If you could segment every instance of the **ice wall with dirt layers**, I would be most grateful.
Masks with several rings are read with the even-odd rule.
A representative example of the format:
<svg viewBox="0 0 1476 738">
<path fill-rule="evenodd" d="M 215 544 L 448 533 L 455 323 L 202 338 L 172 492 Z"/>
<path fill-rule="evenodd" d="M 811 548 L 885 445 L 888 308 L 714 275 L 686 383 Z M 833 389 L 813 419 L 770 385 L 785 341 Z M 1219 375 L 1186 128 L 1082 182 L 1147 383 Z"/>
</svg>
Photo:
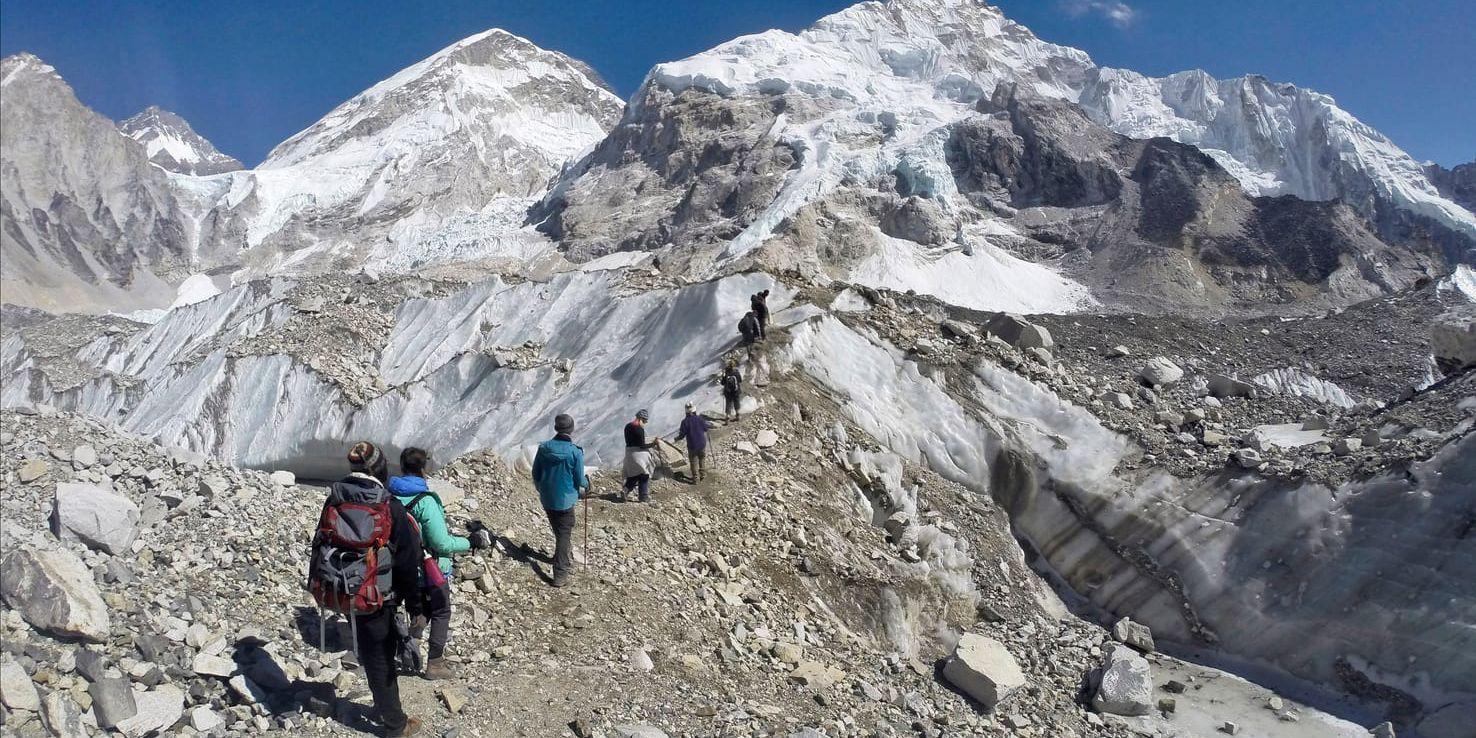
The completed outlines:
<svg viewBox="0 0 1476 738">
<path fill-rule="evenodd" d="M 1143 622 L 1169 642 L 1227 654 L 1333 688 L 1357 692 L 1360 675 L 1416 698 L 1429 714 L 1451 704 L 1476 707 L 1476 637 L 1470 630 L 1469 613 L 1476 611 L 1476 541 L 1467 530 L 1476 496 L 1476 437 L 1467 436 L 1405 474 L 1389 474 L 1331 489 L 1317 484 L 1289 486 L 1230 471 L 1183 480 L 1162 472 L 1122 473 L 1118 463 L 1140 454 L 1137 448 L 1082 409 L 1010 371 L 983 361 L 964 377 L 923 369 L 885 341 L 826 315 L 795 329 L 790 360 L 839 398 L 852 420 L 898 454 L 995 498 L 1009 513 L 1018 532 L 1066 584 L 1098 608 Z"/>
</svg>

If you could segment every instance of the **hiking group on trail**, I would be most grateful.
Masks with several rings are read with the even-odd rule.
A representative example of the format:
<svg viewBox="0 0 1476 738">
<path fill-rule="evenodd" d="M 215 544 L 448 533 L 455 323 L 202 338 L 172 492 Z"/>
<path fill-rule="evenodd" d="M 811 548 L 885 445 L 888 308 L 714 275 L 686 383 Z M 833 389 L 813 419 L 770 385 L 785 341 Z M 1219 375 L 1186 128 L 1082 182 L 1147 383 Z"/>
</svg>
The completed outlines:
<svg viewBox="0 0 1476 738">
<path fill-rule="evenodd" d="M 307 586 L 319 607 L 320 649 L 327 650 L 327 610 L 347 616 L 356 659 L 362 668 L 380 720 L 388 737 L 417 734 L 423 723 L 404 712 L 397 684 L 401 666 L 430 680 L 454 678 L 444 659 L 451 626 L 453 555 L 492 546 L 492 535 L 479 521 L 471 521 L 467 537 L 451 532 L 443 503 L 425 478 L 432 458 L 424 449 L 409 446 L 399 455 L 400 476 L 390 477 L 384 453 L 371 441 L 359 441 L 348 452 L 349 475 L 330 485 L 312 540 Z M 573 531 L 576 525 L 576 506 L 593 492 L 582 448 L 573 441 L 576 420 L 564 412 L 553 418 L 554 437 L 538 445 L 530 473 L 554 538 L 551 586 L 558 588 L 569 586 L 573 572 Z M 648 410 L 642 408 L 624 428 L 622 503 L 635 491 L 639 503 L 649 503 L 651 474 L 656 470 L 661 438 L 647 439 Z M 689 401 L 674 439 L 685 442 L 691 484 L 701 483 L 707 471 L 708 422 Z M 738 421 L 743 383 L 736 358 L 728 359 L 720 376 L 725 420 Z M 752 295 L 740 328 L 746 345 L 765 338 L 768 320 L 767 290 Z M 422 669 L 419 642 L 428 632 L 428 653 Z"/>
</svg>

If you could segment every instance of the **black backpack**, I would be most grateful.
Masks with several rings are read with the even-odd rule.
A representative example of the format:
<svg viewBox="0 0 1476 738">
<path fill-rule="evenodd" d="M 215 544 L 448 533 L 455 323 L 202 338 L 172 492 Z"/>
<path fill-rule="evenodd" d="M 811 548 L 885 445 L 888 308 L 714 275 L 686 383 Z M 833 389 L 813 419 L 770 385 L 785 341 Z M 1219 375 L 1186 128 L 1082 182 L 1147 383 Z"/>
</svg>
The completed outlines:
<svg viewBox="0 0 1476 738">
<path fill-rule="evenodd" d="M 729 372 L 724 375 L 722 381 L 724 392 L 731 395 L 739 393 L 740 385 L 740 376 L 734 372 Z"/>
</svg>

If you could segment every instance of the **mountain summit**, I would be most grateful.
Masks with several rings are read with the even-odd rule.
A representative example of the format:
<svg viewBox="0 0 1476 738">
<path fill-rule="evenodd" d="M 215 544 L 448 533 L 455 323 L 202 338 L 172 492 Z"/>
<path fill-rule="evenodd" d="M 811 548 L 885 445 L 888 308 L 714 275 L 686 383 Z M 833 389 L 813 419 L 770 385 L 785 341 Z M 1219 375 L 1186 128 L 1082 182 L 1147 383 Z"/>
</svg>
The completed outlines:
<svg viewBox="0 0 1476 738">
<path fill-rule="evenodd" d="M 150 161 L 171 172 L 194 175 L 209 175 L 244 169 L 240 161 L 218 151 L 213 144 L 200 135 L 179 115 L 156 106 L 149 107 L 124 121 L 119 127 L 122 132 L 145 146 Z"/>
</svg>

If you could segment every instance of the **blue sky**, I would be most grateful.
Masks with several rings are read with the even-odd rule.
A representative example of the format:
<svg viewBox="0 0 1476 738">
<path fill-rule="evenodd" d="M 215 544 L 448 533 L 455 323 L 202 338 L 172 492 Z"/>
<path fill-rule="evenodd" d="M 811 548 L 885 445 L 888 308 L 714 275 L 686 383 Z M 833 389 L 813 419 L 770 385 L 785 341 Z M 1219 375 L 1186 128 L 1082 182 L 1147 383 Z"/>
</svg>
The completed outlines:
<svg viewBox="0 0 1476 738">
<path fill-rule="evenodd" d="M 153 103 L 181 114 L 225 152 L 254 165 L 275 145 L 361 90 L 461 38 L 496 25 L 591 63 L 623 96 L 629 96 L 652 64 L 690 55 L 738 35 L 777 27 L 793 31 L 850 3 L 840 0 L 710 0 L 666 1 L 554 0 L 399 2 L 192 2 L 152 0 L 0 0 L 0 55 L 30 50 L 55 66 L 87 105 L 118 121 Z M 1084 48 L 1099 64 L 1126 67 L 1156 76 L 1196 66 L 1221 77 L 1253 73 L 1321 90 L 1419 158 L 1449 165 L 1476 159 L 1476 0 L 1213 0 L 998 0 L 1007 13 L 1049 41 Z"/>
</svg>

